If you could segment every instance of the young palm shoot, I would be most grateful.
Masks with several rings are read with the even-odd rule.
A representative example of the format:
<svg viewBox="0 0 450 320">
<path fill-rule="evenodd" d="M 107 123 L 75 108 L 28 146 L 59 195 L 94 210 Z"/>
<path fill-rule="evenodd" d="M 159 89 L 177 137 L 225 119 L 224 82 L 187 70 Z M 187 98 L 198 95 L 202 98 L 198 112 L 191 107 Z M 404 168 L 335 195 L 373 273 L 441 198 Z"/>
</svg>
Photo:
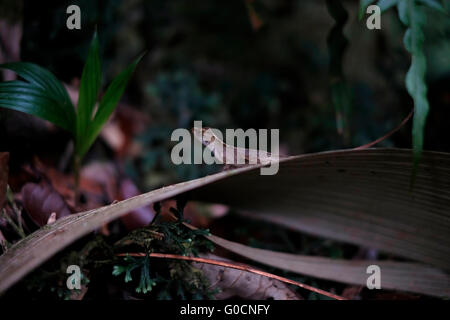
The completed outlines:
<svg viewBox="0 0 450 320">
<path fill-rule="evenodd" d="M 95 31 L 90 47 L 87 59 L 81 77 L 78 102 L 76 110 L 72 103 L 66 90 L 59 80 L 49 71 L 35 64 L 27 62 L 18 62 L 1 64 L 0 68 L 12 70 L 18 74 L 23 80 L 6 81 L 0 83 L 0 107 L 11 109 L 40 117 L 70 132 L 73 136 L 75 145 L 73 158 L 75 179 L 75 201 L 78 202 L 79 194 L 79 173 L 82 159 L 93 143 L 117 105 L 132 74 L 141 59 L 142 55 L 134 61 L 121 73 L 113 79 L 102 98 L 98 102 L 98 97 L 101 84 L 101 65 L 99 53 L 99 43 L 97 33 Z"/>
</svg>

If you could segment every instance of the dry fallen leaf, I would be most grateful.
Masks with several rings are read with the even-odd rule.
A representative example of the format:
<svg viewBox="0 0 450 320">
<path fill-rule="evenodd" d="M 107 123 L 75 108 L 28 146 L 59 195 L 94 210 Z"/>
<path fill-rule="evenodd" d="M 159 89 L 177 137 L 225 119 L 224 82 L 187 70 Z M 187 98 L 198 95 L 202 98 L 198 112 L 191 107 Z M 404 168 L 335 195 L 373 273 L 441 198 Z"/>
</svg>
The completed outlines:
<svg viewBox="0 0 450 320">
<path fill-rule="evenodd" d="M 427 263 L 435 266 L 411 262 L 377 261 L 383 271 L 382 282 L 388 288 L 440 296 L 449 295 L 450 281 L 448 275 L 436 266 L 448 271 L 450 264 L 448 252 L 450 237 L 448 221 L 450 202 L 450 155 L 446 153 L 424 152 L 419 166 L 414 191 L 409 190 L 412 166 L 412 151 L 397 149 L 368 149 L 364 150 L 343 150 L 296 156 L 280 160 L 280 172 L 273 176 L 260 176 L 258 165 L 231 170 L 162 188 L 104 207 L 83 212 L 60 219 L 46 228 L 42 228 L 14 245 L 7 253 L 0 256 L 0 292 L 4 291 L 37 266 L 77 239 L 132 210 L 188 192 L 194 199 L 225 204 L 237 209 L 244 209 L 259 212 L 262 217 L 270 216 L 275 222 L 331 238 L 371 247 Z M 311 276 L 356 284 L 365 284 L 367 261 L 360 262 L 294 255 L 248 247 L 212 236 L 216 243 L 258 262 L 299 273 L 309 272 Z"/>
<path fill-rule="evenodd" d="M 81 191 L 87 193 L 99 196 L 99 195 L 103 195 L 106 201 L 111 202 L 116 199 L 118 191 L 119 180 L 119 176 L 115 167 L 112 162 L 98 162 L 96 161 L 83 166 L 80 174 L 81 176 L 80 187 Z M 97 203 L 94 207 L 98 207 L 101 203 Z"/>
<path fill-rule="evenodd" d="M 234 253 L 242 256 L 246 258 L 266 265 L 309 276 L 328 280 L 366 286 L 368 276 L 367 267 L 374 264 L 380 267 L 382 271 L 381 282 L 381 288 L 391 290 L 395 290 L 413 292 L 442 297 L 450 296 L 450 279 L 449 275 L 440 269 L 419 263 L 404 262 L 400 262 L 388 260 L 351 260 L 339 259 L 317 256 L 311 256 L 296 254 L 292 254 L 250 247 L 212 235 L 207 238 L 216 244 Z"/>
<path fill-rule="evenodd" d="M 42 181 L 38 184 L 34 183 L 28 183 L 24 185 L 21 191 L 23 205 L 30 217 L 37 225 L 42 226 L 47 224 L 50 218 L 52 213 L 56 213 L 56 220 L 72 214 L 60 194 L 47 182 Z"/>
<path fill-rule="evenodd" d="M 289 229 L 375 249 L 450 270 L 450 169 L 450 157 L 449 153 L 431 152 L 424 154 L 417 175 L 414 188 L 410 189 L 412 166 L 411 150 L 393 149 L 368 149 L 324 152 L 287 158 L 280 161 L 279 172 L 271 176 L 261 176 L 257 170 L 249 171 L 194 190 L 191 194 L 194 200 L 225 204 L 253 219 L 263 220 L 283 226 Z"/>
<path fill-rule="evenodd" d="M 50 166 L 45 165 L 38 157 L 33 157 L 33 165 L 31 170 L 33 170 L 37 173 L 39 177 L 45 177 L 49 182 L 52 187 L 59 194 L 60 194 L 67 204 L 70 207 L 74 210 L 77 210 L 74 207 L 74 180 L 72 175 L 65 174 L 54 168 Z"/>
<path fill-rule="evenodd" d="M 82 284 L 80 289 L 78 290 L 72 290 L 71 294 L 70 295 L 69 300 L 83 300 L 83 299 L 86 294 L 88 290 L 88 288 L 86 285 Z"/>
<path fill-rule="evenodd" d="M 302 298 L 281 281 L 250 272 L 229 268 L 222 266 L 200 263 L 194 263 L 195 267 L 201 270 L 211 283 L 211 288 L 221 290 L 214 296 L 218 299 L 228 299 L 234 297 L 239 297 L 243 299 L 254 300 L 265 300 L 269 299 L 280 300 L 300 300 Z M 230 262 L 231 261 L 211 254 L 201 256 L 201 257 L 211 259 Z"/>
</svg>

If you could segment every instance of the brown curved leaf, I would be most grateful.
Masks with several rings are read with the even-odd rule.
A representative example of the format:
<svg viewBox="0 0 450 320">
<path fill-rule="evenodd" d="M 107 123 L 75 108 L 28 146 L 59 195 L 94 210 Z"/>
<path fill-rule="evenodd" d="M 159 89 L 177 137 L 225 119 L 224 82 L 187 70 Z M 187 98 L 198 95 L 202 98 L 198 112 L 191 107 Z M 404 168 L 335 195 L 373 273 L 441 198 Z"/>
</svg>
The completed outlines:
<svg viewBox="0 0 450 320">
<path fill-rule="evenodd" d="M 307 233 L 372 248 L 434 265 L 450 271 L 450 155 L 446 153 L 427 152 L 419 169 L 414 189 L 410 191 L 410 182 L 412 169 L 412 155 L 410 150 L 390 149 L 368 149 L 362 150 L 326 152 L 289 158 L 281 161 L 279 171 L 275 176 L 261 176 L 257 170 L 252 170 L 198 189 L 192 192 L 192 197 L 197 200 L 226 204 L 255 219 L 261 219 Z"/>
<path fill-rule="evenodd" d="M 305 275 L 333 281 L 365 286 L 368 278 L 367 267 L 371 265 L 376 265 L 380 267 L 381 273 L 381 288 L 384 289 L 405 291 L 418 293 L 441 297 L 450 297 L 450 278 L 448 274 L 436 268 L 418 263 L 388 261 L 366 260 L 351 260 L 335 259 L 324 257 L 297 255 L 249 247 L 244 245 L 223 239 L 216 236 L 207 237 L 216 244 L 246 258 L 274 267 L 294 272 Z"/>
<path fill-rule="evenodd" d="M 259 217 L 296 229 L 334 239 L 371 247 L 434 265 L 446 269 L 450 269 L 450 154 L 425 151 L 420 165 L 414 190 L 409 190 L 412 150 L 386 149 L 336 151 L 290 157 L 280 160 L 280 172 L 273 176 L 259 176 L 259 166 L 251 166 L 228 171 L 163 188 L 101 208 L 84 212 L 58 220 L 53 224 L 39 230 L 15 245 L 5 254 L 0 257 L 0 293 L 5 290 L 38 265 L 72 242 L 107 222 L 117 218 L 131 210 L 193 190 L 192 196 L 196 199 L 227 204 L 251 212 L 260 212 Z M 448 275 L 438 270 L 421 265 L 423 271 L 418 277 L 412 267 L 408 277 L 400 276 L 408 270 L 404 265 L 396 269 L 397 277 L 391 277 L 392 281 L 400 281 L 404 287 L 413 281 L 416 292 L 428 293 L 431 286 L 438 295 L 446 295 L 448 288 Z M 319 270 L 318 276 L 332 272 L 335 261 L 326 261 Z M 273 265 L 285 269 L 289 268 L 289 260 L 277 260 L 271 257 Z M 336 273 L 337 281 L 351 281 L 349 279 Z M 251 259 L 261 261 L 263 256 L 252 255 Z M 335 268 L 341 266 L 337 262 Z"/>
</svg>

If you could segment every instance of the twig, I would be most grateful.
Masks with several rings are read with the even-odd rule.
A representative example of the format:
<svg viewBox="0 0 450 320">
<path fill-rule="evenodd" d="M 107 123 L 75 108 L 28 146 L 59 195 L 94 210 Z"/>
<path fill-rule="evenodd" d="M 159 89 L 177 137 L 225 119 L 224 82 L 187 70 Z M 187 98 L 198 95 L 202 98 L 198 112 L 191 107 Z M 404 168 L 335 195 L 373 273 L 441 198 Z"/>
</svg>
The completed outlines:
<svg viewBox="0 0 450 320">
<path fill-rule="evenodd" d="M 369 148 L 378 143 L 384 140 L 396 132 L 406 124 L 406 123 L 412 116 L 414 112 L 414 108 L 408 115 L 397 127 L 390 131 L 388 133 L 372 142 L 366 144 L 358 147 L 354 148 L 354 150 L 357 150 Z"/>
<path fill-rule="evenodd" d="M 281 281 L 287 283 L 292 284 L 307 290 L 338 300 L 348 300 L 345 298 L 328 292 L 290 279 L 279 276 L 263 271 L 254 268 L 247 265 L 242 264 L 238 264 L 227 262 L 211 259 L 178 255 L 173 254 L 155 253 L 150 253 L 149 256 L 155 258 L 175 259 L 180 260 L 184 260 L 221 266 L 235 269 L 253 273 L 257 274 Z M 148 255 L 144 253 L 121 253 L 116 256 L 123 256 L 144 257 Z"/>
</svg>

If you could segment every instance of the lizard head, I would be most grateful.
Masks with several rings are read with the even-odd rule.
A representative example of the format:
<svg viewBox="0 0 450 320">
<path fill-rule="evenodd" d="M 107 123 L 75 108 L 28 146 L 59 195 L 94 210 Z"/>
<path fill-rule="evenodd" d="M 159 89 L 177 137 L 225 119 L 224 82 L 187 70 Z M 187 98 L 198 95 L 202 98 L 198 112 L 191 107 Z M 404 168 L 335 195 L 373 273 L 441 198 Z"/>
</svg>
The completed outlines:
<svg viewBox="0 0 450 320">
<path fill-rule="evenodd" d="M 207 127 L 203 128 L 194 127 L 192 130 L 193 133 L 195 138 L 200 141 L 206 146 L 213 142 L 215 139 L 214 133 L 213 133 L 212 129 Z"/>
</svg>

